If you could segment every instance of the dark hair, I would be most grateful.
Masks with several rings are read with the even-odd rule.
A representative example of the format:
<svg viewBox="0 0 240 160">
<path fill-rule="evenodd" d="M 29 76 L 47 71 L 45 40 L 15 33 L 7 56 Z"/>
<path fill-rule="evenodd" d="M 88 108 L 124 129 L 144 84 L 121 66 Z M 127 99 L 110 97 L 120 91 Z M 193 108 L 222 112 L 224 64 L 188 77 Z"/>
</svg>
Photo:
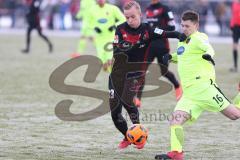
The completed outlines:
<svg viewBox="0 0 240 160">
<path fill-rule="evenodd" d="M 184 21 L 190 20 L 191 21 L 195 23 L 198 23 L 199 21 L 199 14 L 197 12 L 190 10 L 185 11 L 182 15 L 182 18 L 180 18 Z"/>
</svg>

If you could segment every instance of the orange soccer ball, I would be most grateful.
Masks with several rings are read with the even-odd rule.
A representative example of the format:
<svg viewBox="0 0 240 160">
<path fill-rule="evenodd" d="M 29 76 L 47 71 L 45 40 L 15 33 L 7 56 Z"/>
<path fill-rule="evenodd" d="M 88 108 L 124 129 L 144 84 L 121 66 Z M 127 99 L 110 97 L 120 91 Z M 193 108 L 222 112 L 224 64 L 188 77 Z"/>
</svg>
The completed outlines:
<svg viewBox="0 0 240 160">
<path fill-rule="evenodd" d="M 135 145 L 145 144 L 147 140 L 148 136 L 148 131 L 143 125 L 139 124 L 135 124 L 131 126 L 127 131 L 126 136 L 129 142 L 130 142 Z"/>
</svg>

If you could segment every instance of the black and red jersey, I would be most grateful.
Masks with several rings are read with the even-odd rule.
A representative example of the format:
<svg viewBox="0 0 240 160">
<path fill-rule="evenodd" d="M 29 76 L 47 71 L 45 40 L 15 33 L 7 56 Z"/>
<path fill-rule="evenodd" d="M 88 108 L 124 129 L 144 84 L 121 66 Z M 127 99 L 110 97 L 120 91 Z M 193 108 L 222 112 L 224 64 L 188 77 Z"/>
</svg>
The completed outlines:
<svg viewBox="0 0 240 160">
<path fill-rule="evenodd" d="M 28 12 L 26 16 L 29 24 L 33 26 L 37 26 L 40 25 L 40 17 L 39 12 L 40 14 L 40 9 L 41 1 L 39 0 L 31 0 L 29 1 L 28 2 L 29 8 Z"/>
<path fill-rule="evenodd" d="M 112 71 L 110 75 L 110 81 L 109 86 L 113 86 L 114 90 L 120 95 L 122 94 L 124 86 L 126 85 L 125 81 L 129 79 L 132 80 L 138 78 L 137 83 L 139 87 L 143 84 L 144 78 L 143 74 L 144 74 L 148 66 L 147 61 L 149 55 L 148 51 L 150 47 L 151 41 L 156 39 L 169 38 L 177 38 L 181 40 L 185 40 L 186 36 L 185 35 L 175 31 L 165 31 L 161 29 L 157 28 L 152 28 L 149 24 L 145 23 L 141 23 L 139 27 L 135 29 L 130 27 L 126 22 L 117 26 L 115 33 L 115 38 L 113 44 L 113 53 L 114 61 Z"/>
<path fill-rule="evenodd" d="M 41 1 L 39 0 L 33 0 L 29 1 L 29 10 L 27 14 L 31 15 L 35 15 L 39 14 L 40 10 Z"/>
<path fill-rule="evenodd" d="M 157 27 L 161 29 L 169 31 L 173 31 L 175 30 L 175 26 L 174 17 L 172 12 L 168 7 L 164 5 L 159 2 L 160 3 L 152 4 L 146 8 L 146 20 L 152 28 L 153 27 Z M 158 46 L 154 46 L 152 47 L 165 50 L 169 50 L 169 43 L 168 39 L 164 38 L 166 39 L 158 40 L 153 44 Z"/>
<path fill-rule="evenodd" d="M 136 29 L 132 28 L 126 22 L 116 27 L 115 38 L 113 44 L 114 52 L 113 50 L 114 63 L 113 67 L 113 71 L 117 69 L 121 69 L 122 63 L 123 63 L 120 58 L 119 60 L 116 56 L 119 54 L 123 54 L 128 57 L 128 62 L 146 62 L 149 55 L 148 50 L 150 46 L 151 41 L 164 38 L 178 38 L 182 35 L 178 32 L 174 31 L 165 31 L 156 27 L 157 28 L 153 28 L 147 23 L 143 23 L 137 28 Z"/>
<path fill-rule="evenodd" d="M 172 12 L 168 7 L 164 5 L 159 2 L 160 3 L 152 4 L 146 8 L 146 20 L 150 25 L 152 27 L 157 27 L 164 30 L 171 31 L 175 30 L 175 26 L 173 13 Z"/>
</svg>

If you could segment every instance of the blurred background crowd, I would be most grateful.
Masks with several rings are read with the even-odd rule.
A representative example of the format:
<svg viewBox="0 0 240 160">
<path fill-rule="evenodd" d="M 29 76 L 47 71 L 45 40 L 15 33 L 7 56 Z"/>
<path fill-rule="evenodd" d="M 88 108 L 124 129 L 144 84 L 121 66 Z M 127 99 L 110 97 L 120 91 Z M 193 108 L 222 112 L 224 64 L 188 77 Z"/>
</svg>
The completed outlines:
<svg viewBox="0 0 240 160">
<path fill-rule="evenodd" d="M 161 2 L 168 5 L 174 13 L 177 26 L 178 29 L 179 25 L 180 19 L 181 14 L 184 10 L 191 9 L 195 10 L 199 12 L 201 17 L 200 28 L 201 31 L 205 31 L 209 34 L 223 36 L 230 36 L 231 32 L 229 26 L 231 15 L 231 0 L 162 0 Z M 41 7 L 41 25 L 43 28 L 47 28 L 51 30 L 75 30 L 81 28 L 81 22 L 76 19 L 76 14 L 78 13 L 80 6 L 80 0 L 42 0 Z M 0 0 L 0 28 L 25 28 L 27 24 L 26 23 L 25 16 L 28 10 L 27 4 L 27 0 Z M 116 5 L 121 8 L 126 0 L 108 0 L 108 2 Z M 144 10 L 150 2 L 149 0 L 138 0 Z"/>
</svg>

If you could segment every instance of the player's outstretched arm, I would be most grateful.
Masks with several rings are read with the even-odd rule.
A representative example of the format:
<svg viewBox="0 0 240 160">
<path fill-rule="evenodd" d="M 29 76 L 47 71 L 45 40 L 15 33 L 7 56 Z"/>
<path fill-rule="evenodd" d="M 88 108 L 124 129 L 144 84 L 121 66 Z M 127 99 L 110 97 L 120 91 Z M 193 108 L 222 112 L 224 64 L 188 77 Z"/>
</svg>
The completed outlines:
<svg viewBox="0 0 240 160">
<path fill-rule="evenodd" d="M 181 33 L 177 31 L 164 31 L 164 32 L 163 36 L 167 38 L 175 38 L 179 39 L 180 42 L 182 42 L 186 40 L 187 38 L 187 36 L 183 33 Z"/>
<path fill-rule="evenodd" d="M 157 38 L 175 38 L 179 39 L 180 42 L 185 41 L 187 38 L 188 37 L 184 34 L 177 31 L 165 31 L 159 28 L 155 28 L 153 31 L 154 36 L 152 37 Z"/>
</svg>

